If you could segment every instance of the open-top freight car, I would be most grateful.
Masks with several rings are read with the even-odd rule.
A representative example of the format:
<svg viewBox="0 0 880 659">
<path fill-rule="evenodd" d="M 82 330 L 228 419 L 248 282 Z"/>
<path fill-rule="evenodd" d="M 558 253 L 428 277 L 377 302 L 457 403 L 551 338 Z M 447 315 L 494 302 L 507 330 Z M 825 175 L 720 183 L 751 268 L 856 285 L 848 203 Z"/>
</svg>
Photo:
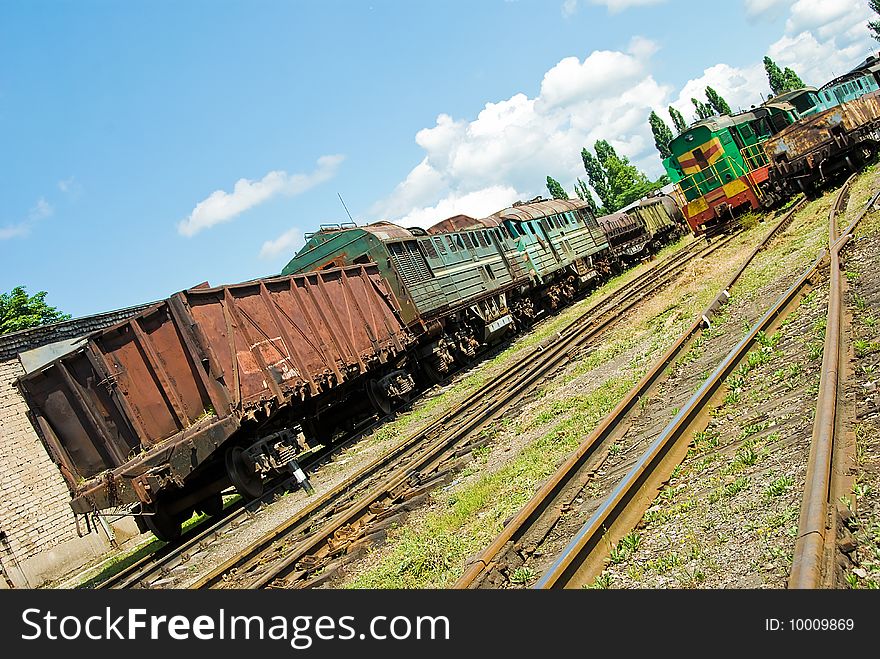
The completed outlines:
<svg viewBox="0 0 880 659">
<path fill-rule="evenodd" d="M 126 508 L 138 515 L 139 524 L 167 541 L 180 534 L 180 524 L 196 510 L 216 515 L 222 508 L 221 492 L 231 483 L 245 498 L 256 498 L 263 492 L 263 476 L 291 473 L 307 488 L 309 483 L 295 461 L 299 452 L 324 439 L 315 431 L 314 420 L 346 404 L 346 418 L 375 391 L 387 397 L 405 396 L 414 384 L 404 367 L 412 339 L 375 264 L 370 263 L 217 287 L 202 286 L 183 291 L 120 323 L 49 352 L 41 364 L 38 354 L 23 361 L 32 365 L 18 381 L 46 445 L 68 483 L 75 514 Z"/>
<path fill-rule="evenodd" d="M 770 164 L 769 183 L 777 194 L 788 196 L 801 192 L 810 194 L 842 171 L 857 171 L 875 157 L 880 146 L 880 92 L 875 91 L 836 105 L 798 121 L 767 141 L 764 146 Z"/>
<path fill-rule="evenodd" d="M 649 252 L 654 252 L 672 240 L 684 235 L 688 230 L 688 225 L 680 207 L 670 195 L 659 194 L 654 196 L 648 197 L 629 207 L 623 209 L 629 215 L 638 218 L 644 223 L 649 239 L 647 247 Z"/>
</svg>

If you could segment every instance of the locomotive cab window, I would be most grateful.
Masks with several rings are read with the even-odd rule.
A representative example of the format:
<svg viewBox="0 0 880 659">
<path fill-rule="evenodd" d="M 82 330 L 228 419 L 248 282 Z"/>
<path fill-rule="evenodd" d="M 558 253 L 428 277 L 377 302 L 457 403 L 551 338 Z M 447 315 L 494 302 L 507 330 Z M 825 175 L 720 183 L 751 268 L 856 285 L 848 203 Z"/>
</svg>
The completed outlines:
<svg viewBox="0 0 880 659">
<path fill-rule="evenodd" d="M 436 247 L 440 254 L 447 254 L 442 238 L 436 236 L 433 240 L 436 245 Z"/>
<path fill-rule="evenodd" d="M 455 243 L 452 236 L 446 236 L 447 241 L 451 252 L 456 252 L 457 250 Z"/>
</svg>

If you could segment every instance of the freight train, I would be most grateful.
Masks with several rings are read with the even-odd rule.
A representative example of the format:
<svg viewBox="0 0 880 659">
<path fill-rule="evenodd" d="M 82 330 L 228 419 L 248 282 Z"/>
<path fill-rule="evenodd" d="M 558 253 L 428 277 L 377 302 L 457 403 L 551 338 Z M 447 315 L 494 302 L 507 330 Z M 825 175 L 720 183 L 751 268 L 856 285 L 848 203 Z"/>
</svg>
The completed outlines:
<svg viewBox="0 0 880 659">
<path fill-rule="evenodd" d="M 662 161 L 667 173 L 676 186 L 689 226 L 696 235 L 720 233 L 733 223 L 736 214 L 744 209 L 770 208 L 800 191 L 809 192 L 831 179 L 831 174 L 843 168 L 855 170 L 873 158 L 877 144 L 877 120 L 872 99 L 880 92 L 880 66 L 876 58 L 870 58 L 852 70 L 818 88 L 806 87 L 775 96 L 756 108 L 728 116 L 712 117 L 695 123 L 668 144 L 672 155 Z"/>
<path fill-rule="evenodd" d="M 267 479 L 284 476 L 311 488 L 300 462 L 303 452 L 329 443 L 368 415 L 384 416 L 426 384 L 439 381 L 476 358 L 480 351 L 530 326 L 540 314 L 555 311 L 620 268 L 687 232 L 682 217 L 670 198 L 650 198 L 626 214 L 627 236 L 635 241 L 624 253 L 613 248 L 614 238 L 581 201 L 536 199 L 520 202 L 483 219 L 458 215 L 421 230 L 380 222 L 364 226 L 324 227 L 313 235 L 278 276 L 218 287 L 200 286 L 176 294 L 118 324 L 30 357 L 28 372 L 16 381 L 30 408 L 33 423 L 70 488 L 72 510 L 79 515 L 111 511 L 134 514 L 141 528 L 168 542 L 180 536 L 182 523 L 196 511 L 216 516 L 223 509 L 221 492 L 231 485 L 247 500 L 260 497 Z"/>
</svg>

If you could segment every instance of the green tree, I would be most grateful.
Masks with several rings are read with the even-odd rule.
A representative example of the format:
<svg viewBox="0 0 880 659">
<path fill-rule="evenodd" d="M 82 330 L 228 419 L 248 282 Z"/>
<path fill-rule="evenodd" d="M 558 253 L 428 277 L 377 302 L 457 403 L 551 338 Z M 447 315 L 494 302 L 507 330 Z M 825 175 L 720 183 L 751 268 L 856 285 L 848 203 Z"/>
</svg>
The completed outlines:
<svg viewBox="0 0 880 659">
<path fill-rule="evenodd" d="M 653 110 L 649 116 L 649 122 L 654 138 L 655 146 L 660 154 L 661 159 L 665 159 L 671 155 L 669 144 L 674 138 L 672 131 L 662 118 L 657 115 Z"/>
<path fill-rule="evenodd" d="M 619 156 L 611 145 L 606 140 L 599 140 L 594 145 L 595 155 L 585 148 L 582 151 L 582 158 L 592 187 L 596 192 L 603 204 L 601 213 L 612 213 L 667 183 L 669 178 L 665 176 L 652 182 L 624 156 Z"/>
<path fill-rule="evenodd" d="M 800 88 L 805 86 L 804 82 L 801 79 L 791 68 L 786 67 L 783 72 L 784 86 L 784 91 L 789 91 Z"/>
<path fill-rule="evenodd" d="M 606 172 L 594 154 L 584 147 L 581 153 L 584 166 L 586 172 L 591 186 L 596 193 L 603 207 L 608 207 L 611 202 L 611 196 Z"/>
<path fill-rule="evenodd" d="M 785 85 L 784 75 L 782 71 L 779 67 L 769 56 L 765 56 L 763 60 L 764 67 L 767 75 L 770 88 L 773 95 L 777 95 L 783 93 Z"/>
<path fill-rule="evenodd" d="M 579 178 L 578 178 L 575 187 L 575 193 L 582 201 L 586 201 L 589 205 L 590 209 L 594 215 L 598 215 L 598 208 L 592 194 L 589 189 L 588 185 Z"/>
<path fill-rule="evenodd" d="M 867 26 L 872 37 L 876 40 L 880 41 L 880 20 L 867 22 Z M 876 14 L 880 14 L 880 0 L 869 0 L 869 6 Z"/>
<path fill-rule="evenodd" d="M 46 304 L 45 299 L 47 292 L 43 291 L 37 293 L 32 296 L 28 296 L 23 286 L 16 286 L 11 292 L 0 294 L 0 335 L 42 325 L 48 324 L 70 319 L 70 315 L 59 312 L 56 308 Z"/>
<path fill-rule="evenodd" d="M 679 134 L 680 134 L 686 131 L 688 127 L 687 123 L 683 116 L 677 109 L 670 105 L 668 111 L 675 127 Z"/>
<path fill-rule="evenodd" d="M 700 120 L 707 119 L 715 114 L 715 112 L 712 107 L 708 104 L 701 101 L 695 98 L 690 98 L 696 110 L 697 114 L 697 118 Z"/>
<path fill-rule="evenodd" d="M 731 108 L 724 98 L 719 95 L 713 88 L 707 86 L 705 91 L 708 100 L 710 104 L 714 109 L 718 115 L 728 115 L 732 114 Z"/>
<path fill-rule="evenodd" d="M 561 184 L 550 176 L 547 176 L 546 183 L 548 189 L 553 199 L 568 199 L 568 196 Z"/>
</svg>

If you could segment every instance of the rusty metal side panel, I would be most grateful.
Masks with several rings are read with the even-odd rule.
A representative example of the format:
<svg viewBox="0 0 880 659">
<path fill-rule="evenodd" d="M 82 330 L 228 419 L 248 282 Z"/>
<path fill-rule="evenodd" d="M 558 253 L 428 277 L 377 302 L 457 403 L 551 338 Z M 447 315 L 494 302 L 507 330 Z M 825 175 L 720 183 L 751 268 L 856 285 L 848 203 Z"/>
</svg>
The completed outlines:
<svg viewBox="0 0 880 659">
<path fill-rule="evenodd" d="M 59 462 L 69 486 L 74 487 L 79 480 L 91 477 L 113 466 L 115 461 L 102 442 L 93 440 L 93 430 L 82 408 L 75 399 L 73 392 L 64 383 L 56 365 L 44 372 L 37 374 L 28 380 L 27 395 L 38 424 L 54 458 Z"/>
<path fill-rule="evenodd" d="M 206 290 L 190 290 L 185 293 L 192 316 L 220 364 L 236 405 L 242 410 L 272 399 L 281 404 L 292 396 L 307 391 L 314 394 L 367 370 L 370 364 L 402 349 L 405 332 L 394 312 L 392 299 L 378 275 L 375 263 L 305 273 Z"/>
<path fill-rule="evenodd" d="M 176 323 L 164 302 L 105 330 L 91 334 L 81 346 L 19 380 L 41 432 L 69 482 L 75 487 L 80 481 L 123 465 L 140 452 L 175 435 L 198 419 L 212 414 L 203 384 L 196 374 L 197 361 L 185 344 Z"/>
<path fill-rule="evenodd" d="M 206 395 L 199 385 L 192 358 L 167 307 L 166 303 L 153 310 L 137 315 L 91 339 L 107 368 L 111 385 L 115 387 L 124 399 L 132 419 L 132 425 L 140 430 L 144 445 L 149 446 L 172 436 L 206 413 Z"/>
<path fill-rule="evenodd" d="M 835 133 L 848 133 L 868 125 L 880 122 L 880 95 L 868 94 L 857 99 L 843 103 L 799 121 L 788 127 L 766 142 L 764 146 L 765 152 L 773 163 L 783 160 L 793 161 L 829 142 L 833 142 Z"/>
<path fill-rule="evenodd" d="M 840 117 L 840 121 L 848 132 L 863 126 L 880 120 L 880 98 L 875 94 L 869 94 L 844 103 L 838 106 Z"/>
</svg>

